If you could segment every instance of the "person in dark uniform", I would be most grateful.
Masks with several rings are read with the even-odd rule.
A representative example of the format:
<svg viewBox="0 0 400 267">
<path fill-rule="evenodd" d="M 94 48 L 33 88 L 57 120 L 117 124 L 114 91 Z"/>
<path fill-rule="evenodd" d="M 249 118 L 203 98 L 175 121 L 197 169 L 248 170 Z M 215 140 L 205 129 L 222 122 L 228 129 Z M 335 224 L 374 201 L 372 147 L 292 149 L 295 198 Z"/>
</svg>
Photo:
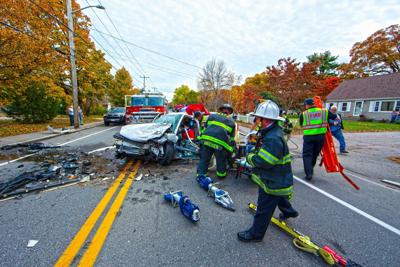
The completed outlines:
<svg viewBox="0 0 400 267">
<path fill-rule="evenodd" d="M 317 158 L 321 151 L 324 144 L 325 139 L 325 135 L 327 131 L 327 127 L 330 118 L 336 119 L 336 117 L 329 113 L 329 111 L 325 108 L 319 108 L 315 107 L 314 101 L 311 97 L 305 100 L 305 106 L 306 110 L 300 115 L 299 122 L 303 130 L 303 153 L 302 151 L 304 169 L 305 173 L 305 179 L 310 181 L 313 177 L 313 169 L 316 164 Z"/>
<path fill-rule="evenodd" d="M 231 118 L 227 117 L 233 113 L 233 108 L 228 104 L 224 104 L 219 109 L 219 113 L 209 115 L 201 135 L 198 139 L 201 145 L 200 152 L 200 160 L 197 169 L 197 175 L 207 175 L 208 169 L 212 155 L 215 155 L 217 167 L 216 174 L 218 178 L 225 178 L 227 174 L 227 163 L 228 155 L 234 151 L 235 123 Z"/>
<path fill-rule="evenodd" d="M 274 102 L 268 100 L 258 105 L 255 115 L 256 117 L 260 118 L 261 128 L 259 131 L 259 137 L 255 150 L 249 153 L 246 159 L 248 164 L 252 165 L 252 171 L 251 180 L 259 186 L 258 197 L 257 211 L 255 215 L 252 227 L 248 230 L 240 232 L 237 235 L 239 240 L 245 242 L 258 242 L 262 241 L 277 205 L 281 212 L 279 216 L 282 221 L 291 217 L 297 217 L 298 213 L 291 205 L 289 201 L 292 195 L 293 189 L 293 175 L 291 167 L 291 158 L 287 144 L 284 138 L 284 134 L 281 127 L 278 125 L 278 121 L 284 121 L 284 118 L 279 116 L 279 108 Z"/>
</svg>

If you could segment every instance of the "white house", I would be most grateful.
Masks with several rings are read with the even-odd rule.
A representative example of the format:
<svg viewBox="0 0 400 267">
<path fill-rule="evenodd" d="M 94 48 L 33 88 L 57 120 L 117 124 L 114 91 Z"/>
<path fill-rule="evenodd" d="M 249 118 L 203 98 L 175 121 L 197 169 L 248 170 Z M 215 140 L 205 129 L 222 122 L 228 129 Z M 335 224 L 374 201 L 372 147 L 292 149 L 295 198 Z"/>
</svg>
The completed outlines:
<svg viewBox="0 0 400 267">
<path fill-rule="evenodd" d="M 333 103 L 337 106 L 343 117 L 358 117 L 362 114 L 367 118 L 378 120 L 390 120 L 391 112 L 396 109 L 400 110 L 400 73 L 393 73 L 391 74 L 375 76 L 344 81 L 333 91 L 327 96 L 327 104 L 329 105 Z"/>
</svg>

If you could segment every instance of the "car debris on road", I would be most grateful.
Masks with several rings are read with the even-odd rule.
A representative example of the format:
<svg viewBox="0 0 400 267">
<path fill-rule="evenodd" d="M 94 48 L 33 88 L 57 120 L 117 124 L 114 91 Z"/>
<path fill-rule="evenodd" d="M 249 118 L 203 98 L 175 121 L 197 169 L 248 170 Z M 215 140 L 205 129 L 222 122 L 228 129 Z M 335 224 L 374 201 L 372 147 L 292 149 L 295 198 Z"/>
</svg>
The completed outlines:
<svg viewBox="0 0 400 267">
<path fill-rule="evenodd" d="M 35 191 L 39 191 L 43 190 L 67 185 L 71 185 L 75 183 L 83 183 L 92 180 L 97 176 L 102 177 L 108 176 L 114 169 L 106 163 L 104 158 L 81 152 L 70 152 L 66 149 L 64 150 L 52 150 L 60 148 L 60 146 L 46 145 L 42 143 L 35 143 L 27 145 L 19 145 L 11 148 L 7 148 L 8 152 L 13 149 L 18 148 L 18 153 L 23 153 L 32 149 L 37 149 L 38 153 L 31 157 L 35 165 L 29 169 L 22 164 L 17 167 L 23 172 L 10 179 L 4 181 L 0 181 L 0 199 L 18 196 Z M 96 161 L 102 161 L 99 163 Z M 46 150 L 50 148 L 51 150 Z"/>
</svg>

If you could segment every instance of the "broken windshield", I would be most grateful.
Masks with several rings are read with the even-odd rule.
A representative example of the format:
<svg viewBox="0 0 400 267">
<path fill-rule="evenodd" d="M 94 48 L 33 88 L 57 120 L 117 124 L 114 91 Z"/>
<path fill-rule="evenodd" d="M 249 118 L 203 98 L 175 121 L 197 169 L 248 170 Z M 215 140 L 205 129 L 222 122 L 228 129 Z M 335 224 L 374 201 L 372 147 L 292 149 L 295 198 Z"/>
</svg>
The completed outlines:
<svg viewBox="0 0 400 267">
<path fill-rule="evenodd" d="M 160 124 L 164 123 L 168 123 L 172 125 L 172 129 L 174 133 L 177 127 L 180 120 L 183 115 L 181 114 L 170 114 L 168 115 L 164 115 L 158 118 L 154 121 L 154 123 L 158 123 Z"/>
</svg>

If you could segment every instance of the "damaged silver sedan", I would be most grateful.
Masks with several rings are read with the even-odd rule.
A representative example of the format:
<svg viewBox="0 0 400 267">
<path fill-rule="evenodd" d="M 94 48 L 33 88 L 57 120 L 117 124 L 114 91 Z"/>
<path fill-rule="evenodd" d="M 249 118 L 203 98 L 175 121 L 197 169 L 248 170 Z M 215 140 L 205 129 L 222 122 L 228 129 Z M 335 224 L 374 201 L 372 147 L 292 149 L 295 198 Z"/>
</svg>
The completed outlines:
<svg viewBox="0 0 400 267">
<path fill-rule="evenodd" d="M 122 127 L 119 133 L 115 134 L 114 137 L 116 140 L 117 157 L 129 157 L 147 160 L 156 161 L 162 165 L 169 165 L 173 159 L 198 158 L 199 148 L 196 138 L 200 135 L 199 126 L 193 118 L 185 113 L 170 113 L 156 118 L 152 123 L 136 124 L 127 125 Z"/>
</svg>

